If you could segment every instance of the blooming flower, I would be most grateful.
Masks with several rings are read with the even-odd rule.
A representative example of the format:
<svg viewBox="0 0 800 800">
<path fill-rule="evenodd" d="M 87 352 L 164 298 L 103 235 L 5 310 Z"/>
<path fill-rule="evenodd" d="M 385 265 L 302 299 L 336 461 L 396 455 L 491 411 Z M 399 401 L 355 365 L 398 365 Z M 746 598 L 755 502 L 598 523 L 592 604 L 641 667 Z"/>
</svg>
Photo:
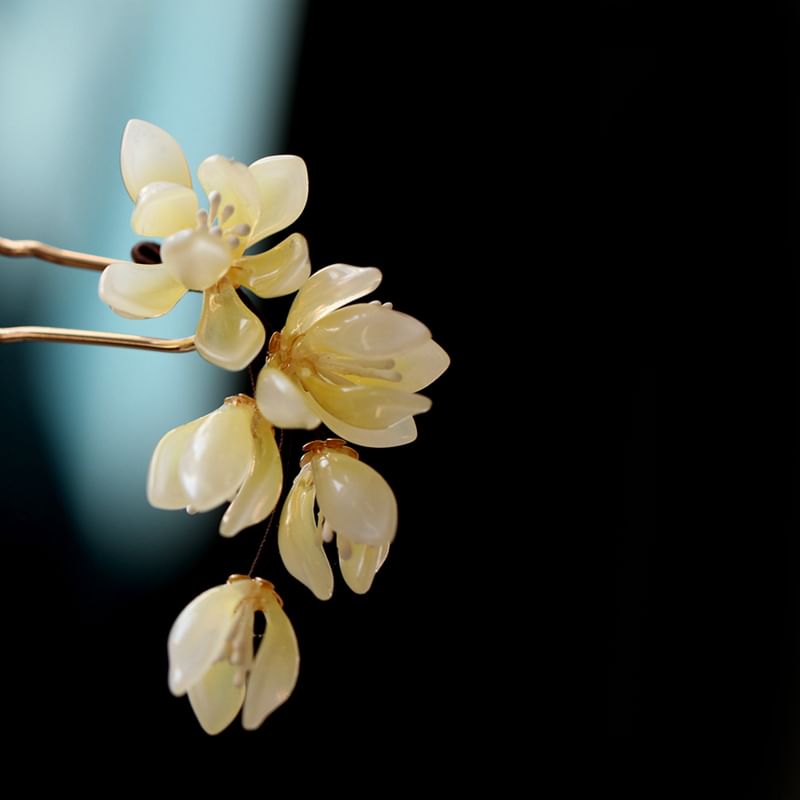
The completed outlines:
<svg viewBox="0 0 800 800">
<path fill-rule="evenodd" d="M 221 520 L 219 532 L 229 538 L 242 530 L 265 519 L 277 504 L 282 484 L 282 466 L 272 427 L 258 411 L 252 398 L 242 395 L 226 398 L 223 406 L 210 414 L 165 433 L 155 449 L 148 469 L 147 498 L 153 507 L 171 510 L 185 508 L 190 513 L 207 511 L 226 501 L 232 501 Z"/>
<path fill-rule="evenodd" d="M 290 309 L 284 329 L 271 337 L 267 362 L 258 377 L 256 399 L 263 415 L 278 427 L 314 429 L 322 422 L 336 434 L 354 443 L 374 447 L 386 447 L 404 444 L 417 438 L 413 415 L 429 410 L 430 400 L 415 393 L 435 380 L 449 366 L 449 358 L 424 325 L 412 317 L 376 303 L 346 304 L 376 289 L 383 277 L 378 269 L 335 264 L 316 272 L 301 286 Z"/>
<path fill-rule="evenodd" d="M 376 471 L 359 460 L 357 453 L 337 438 L 307 443 L 301 463 L 302 468 L 288 494 L 281 514 L 278 537 L 279 549 L 286 569 L 322 600 L 330 599 L 333 589 L 333 574 L 322 544 L 331 541 L 335 532 L 341 572 L 346 582 L 353 591 L 362 594 L 368 591 L 375 575 L 387 556 L 397 525 L 397 507 L 394 495 L 386 482 Z M 317 516 L 314 512 L 315 500 L 320 509 Z"/>
<path fill-rule="evenodd" d="M 224 585 L 209 589 L 186 606 L 176 619 L 168 638 L 169 673 L 168 683 L 173 695 L 180 696 L 187 693 L 196 716 L 206 733 L 213 735 L 226 729 L 243 706 L 242 722 L 244 729 L 257 729 L 270 713 L 287 700 L 296 683 L 299 667 L 299 652 L 295 634 L 272 584 L 259 578 L 235 575 Z M 266 616 L 266 630 L 254 656 L 253 628 L 256 611 Z"/>
<path fill-rule="evenodd" d="M 208 209 L 200 209 L 183 150 L 169 134 L 151 123 L 133 119 L 125 127 L 121 148 L 121 170 L 125 186 L 135 204 L 131 222 L 133 230 L 140 235 L 167 237 L 161 247 L 162 264 L 153 266 L 124 262 L 111 263 L 102 273 L 99 285 L 100 298 L 120 315 L 136 319 L 158 317 L 169 311 L 188 290 L 203 291 L 203 307 L 196 333 L 196 350 L 209 362 L 229 370 L 242 370 L 258 353 L 266 340 L 262 322 L 243 304 L 235 289 L 243 285 L 264 299 L 294 292 L 310 274 L 307 242 L 297 233 L 260 255 L 244 256 L 245 249 L 291 224 L 303 212 L 309 188 L 304 160 L 290 154 L 263 158 L 248 166 L 216 154 L 199 165 L 198 178 L 208 197 Z"/>
</svg>

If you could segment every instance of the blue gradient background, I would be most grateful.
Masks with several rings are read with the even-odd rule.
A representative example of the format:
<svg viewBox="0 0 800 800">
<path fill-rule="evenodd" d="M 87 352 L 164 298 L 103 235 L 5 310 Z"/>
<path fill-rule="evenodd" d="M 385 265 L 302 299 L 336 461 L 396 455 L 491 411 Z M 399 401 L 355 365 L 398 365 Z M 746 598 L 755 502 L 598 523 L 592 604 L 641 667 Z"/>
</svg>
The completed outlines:
<svg viewBox="0 0 800 800">
<path fill-rule="evenodd" d="M 163 126 L 182 144 L 193 172 L 204 157 L 218 152 L 246 162 L 281 150 L 305 4 L 297 0 L 232 0 L 224 5 L 208 0 L 140 0 L 134 3 L 95 0 L 3 2 L 0 6 L 0 103 L 4 111 L 0 131 L 0 234 L 13 238 L 33 238 L 67 248 L 125 259 L 136 238 L 128 225 L 132 206 L 119 177 L 119 142 L 126 120 L 137 116 Z M 242 378 L 212 367 L 195 354 L 175 355 L 56 344 L 20 344 L 25 369 L 4 378 L 28 409 L 55 462 L 49 466 L 60 484 L 65 508 L 89 558 L 118 579 L 167 577 L 179 560 L 185 568 L 212 542 L 219 514 L 212 513 L 200 519 L 149 508 L 145 495 L 146 470 L 152 449 L 163 433 L 218 406 L 225 395 L 239 390 Z M 199 295 L 188 296 L 164 319 L 132 322 L 116 316 L 97 298 L 97 273 L 35 262 L 3 260 L 0 324 L 41 324 L 174 337 L 192 333 L 199 314 Z"/>
</svg>

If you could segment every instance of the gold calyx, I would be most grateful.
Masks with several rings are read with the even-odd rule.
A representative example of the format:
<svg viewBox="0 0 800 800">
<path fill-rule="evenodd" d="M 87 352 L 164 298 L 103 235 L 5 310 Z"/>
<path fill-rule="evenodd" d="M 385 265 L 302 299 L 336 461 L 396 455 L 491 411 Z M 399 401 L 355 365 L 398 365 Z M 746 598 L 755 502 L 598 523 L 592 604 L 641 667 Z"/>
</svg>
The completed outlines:
<svg viewBox="0 0 800 800">
<path fill-rule="evenodd" d="M 304 454 L 301 458 L 300 463 L 301 467 L 309 463 L 314 456 L 324 453 L 325 451 L 332 450 L 359 460 L 359 455 L 357 451 L 347 444 L 345 440 L 338 438 L 331 438 L 323 440 L 314 440 L 303 445 L 302 450 Z"/>
</svg>

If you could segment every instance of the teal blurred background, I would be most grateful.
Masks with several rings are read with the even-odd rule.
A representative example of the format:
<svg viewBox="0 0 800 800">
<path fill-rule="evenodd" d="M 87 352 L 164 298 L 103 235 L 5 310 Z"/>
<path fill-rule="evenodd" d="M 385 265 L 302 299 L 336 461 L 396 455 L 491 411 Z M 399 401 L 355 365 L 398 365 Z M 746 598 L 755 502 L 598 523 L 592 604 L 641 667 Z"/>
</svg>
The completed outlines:
<svg viewBox="0 0 800 800">
<path fill-rule="evenodd" d="M 126 259 L 136 238 L 128 225 L 132 207 L 119 174 L 119 144 L 125 121 L 136 116 L 165 128 L 182 144 L 196 181 L 196 166 L 207 156 L 218 152 L 248 163 L 264 155 L 282 152 L 305 7 L 303 0 L 169 0 L 1 1 L 0 6 L 0 108 L 0 235 L 18 239 L 29 238 L 80 251 Z M 63 506 L 87 556 L 116 578 L 165 577 L 204 550 L 214 536 L 218 513 L 198 518 L 151 509 L 145 499 L 145 477 L 151 450 L 164 432 L 220 406 L 223 397 L 239 390 L 242 378 L 210 366 L 195 353 L 178 355 L 53 344 L 18 345 L 16 356 L 25 360 L 21 375 L 5 375 L 18 401 L 24 403 L 52 458 Z M 40 324 L 173 337 L 192 334 L 199 315 L 200 295 L 187 295 L 172 312 L 160 320 L 128 321 L 111 312 L 97 297 L 97 273 L 36 262 L 3 260 L 0 325 Z"/>
</svg>

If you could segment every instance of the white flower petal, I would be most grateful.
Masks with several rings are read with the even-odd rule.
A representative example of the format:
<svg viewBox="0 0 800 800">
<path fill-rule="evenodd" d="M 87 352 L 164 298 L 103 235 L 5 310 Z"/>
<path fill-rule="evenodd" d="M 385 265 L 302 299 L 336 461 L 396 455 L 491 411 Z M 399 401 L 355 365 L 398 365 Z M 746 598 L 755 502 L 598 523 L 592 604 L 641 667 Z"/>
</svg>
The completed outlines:
<svg viewBox="0 0 800 800">
<path fill-rule="evenodd" d="M 334 450 L 326 450 L 313 458 L 311 462 L 319 508 L 333 530 L 353 542 L 374 545 L 388 544 L 394 537 L 397 525 L 397 504 L 391 488 L 379 473 L 359 460 Z"/>
<path fill-rule="evenodd" d="M 340 534 L 337 534 L 337 542 L 340 570 L 345 581 L 352 591 L 359 594 L 364 594 L 370 589 L 375 575 L 388 554 L 390 547 L 389 543 L 378 546 L 352 542 Z"/>
<path fill-rule="evenodd" d="M 172 136 L 162 129 L 148 122 L 132 118 L 127 124 L 122 136 L 120 163 L 123 181 L 131 199 L 135 201 L 141 189 L 148 184 L 158 181 L 170 182 L 191 188 L 191 174 L 181 147 Z"/>
<path fill-rule="evenodd" d="M 362 303 L 346 306 L 326 315 L 316 322 L 307 332 L 304 345 L 316 352 L 328 352 L 357 357 L 394 357 L 421 346 L 430 339 L 431 334 L 427 327 L 413 317 L 379 305 Z"/>
<path fill-rule="evenodd" d="M 289 334 L 304 332 L 319 319 L 346 304 L 367 294 L 377 288 L 382 278 L 381 271 L 372 267 L 363 268 L 342 264 L 335 264 L 326 267 L 313 274 L 300 289 L 290 309 L 284 330 Z"/>
<path fill-rule="evenodd" d="M 155 448 L 150 463 L 147 482 L 147 498 L 150 504 L 158 509 L 175 510 L 184 508 L 190 504 L 190 499 L 180 479 L 179 464 L 189 445 L 190 439 L 208 417 L 207 415 L 171 430 L 162 437 Z"/>
<path fill-rule="evenodd" d="M 264 417 L 280 428 L 299 428 L 310 430 L 319 426 L 320 420 L 309 408 L 306 394 L 296 382 L 279 369 L 266 365 L 259 374 L 256 387 L 256 399 L 259 410 Z"/>
<path fill-rule="evenodd" d="M 299 670 L 299 651 L 296 637 L 290 622 L 277 601 L 273 601 L 266 612 L 267 627 L 254 661 L 253 667 L 249 677 L 243 711 L 242 722 L 244 728 L 250 730 L 258 728 L 270 713 L 287 700 L 295 686 Z"/>
<path fill-rule="evenodd" d="M 212 665 L 199 681 L 188 688 L 188 696 L 193 710 L 203 730 L 210 735 L 216 735 L 229 726 L 241 708 L 245 697 L 245 685 L 235 686 L 234 679 L 237 669 L 226 660 L 221 660 Z"/>
<path fill-rule="evenodd" d="M 385 387 L 352 384 L 348 385 L 331 384 L 314 375 L 302 377 L 303 386 L 326 411 L 348 424 L 361 428 L 374 429 L 387 428 L 407 417 L 428 411 L 431 406 L 431 400 L 421 395 Z"/>
<path fill-rule="evenodd" d="M 182 229 L 195 227 L 198 204 L 196 194 L 192 189 L 174 183 L 156 182 L 146 185 L 139 193 L 131 218 L 131 226 L 135 233 L 145 236 L 168 236 Z"/>
<path fill-rule="evenodd" d="M 278 535 L 278 544 L 282 560 L 288 572 L 312 591 L 319 600 L 328 600 L 332 596 L 334 579 L 331 567 L 323 548 L 322 537 L 317 525 L 314 512 L 315 492 L 311 468 L 307 465 L 301 470 L 287 496 L 281 514 Z"/>
<path fill-rule="evenodd" d="M 291 155 L 279 155 L 262 158 L 250 165 L 249 169 L 257 184 L 260 198 L 260 213 L 257 224 L 250 237 L 251 244 L 287 227 L 299 217 L 305 206 L 308 194 L 308 175 L 305 163 L 301 158 Z"/>
<path fill-rule="evenodd" d="M 259 216 L 260 201 L 258 183 L 246 165 L 220 155 L 214 155 L 202 162 L 198 168 L 198 178 L 207 195 L 214 191 L 220 192 L 221 198 L 220 209 L 224 209 L 227 205 L 233 206 L 234 211 L 224 224 L 224 228 L 230 228 L 243 224 L 249 225 L 252 229 L 256 224 Z M 242 252 L 247 244 L 247 237 L 243 237 L 241 248 Z"/>
<path fill-rule="evenodd" d="M 282 485 L 282 467 L 280 455 L 271 425 L 259 415 L 254 415 L 255 433 L 254 457 L 251 464 L 250 472 L 236 496 L 222 517 L 219 529 L 220 534 L 227 537 L 233 536 L 243 529 L 262 521 L 272 512 L 279 498 Z"/>
<path fill-rule="evenodd" d="M 235 611 L 247 586 L 241 586 L 247 582 L 242 582 L 218 586 L 208 590 L 197 597 L 182 610 L 172 627 L 168 639 L 169 673 L 168 681 L 171 692 L 177 696 L 182 695 L 201 678 L 222 653 L 226 640 L 235 620 Z"/>
<path fill-rule="evenodd" d="M 238 281 L 260 297 L 265 298 L 279 297 L 296 291 L 309 277 L 311 270 L 307 241 L 300 233 L 294 233 L 273 248 L 255 256 L 245 256 L 236 263 Z"/>
<path fill-rule="evenodd" d="M 400 446 L 414 441 L 417 437 L 417 429 L 413 417 L 408 417 L 384 429 L 365 429 L 347 424 L 322 408 L 310 395 L 306 394 L 306 401 L 311 409 L 334 434 L 354 444 L 368 447 L 381 448 Z"/>
<path fill-rule="evenodd" d="M 251 429 L 251 422 L 254 410 L 249 404 L 227 404 L 208 416 L 191 437 L 179 462 L 180 479 L 192 506 L 197 512 L 204 512 L 219 505 L 233 497 L 249 474 L 254 452 L 254 444 Z"/>
<path fill-rule="evenodd" d="M 231 264 L 231 249 L 220 237 L 214 236 L 204 229 L 186 229 L 172 235 L 161 246 L 161 258 L 165 269 L 178 281 L 188 289 L 201 291 L 210 288 L 224 276 Z"/>
<path fill-rule="evenodd" d="M 244 369 L 258 354 L 264 345 L 266 336 L 263 325 L 256 315 L 245 306 L 228 280 L 222 281 L 218 287 L 205 292 L 201 317 L 196 333 L 196 348 L 202 357 L 214 365 L 233 371 Z"/>
<path fill-rule="evenodd" d="M 99 297 L 116 312 L 128 318 L 141 319 L 161 316 L 171 310 L 186 292 L 185 288 L 179 283 L 160 265 L 142 265 L 129 262 L 115 262 L 108 265 L 101 274 L 98 287 Z"/>
</svg>

